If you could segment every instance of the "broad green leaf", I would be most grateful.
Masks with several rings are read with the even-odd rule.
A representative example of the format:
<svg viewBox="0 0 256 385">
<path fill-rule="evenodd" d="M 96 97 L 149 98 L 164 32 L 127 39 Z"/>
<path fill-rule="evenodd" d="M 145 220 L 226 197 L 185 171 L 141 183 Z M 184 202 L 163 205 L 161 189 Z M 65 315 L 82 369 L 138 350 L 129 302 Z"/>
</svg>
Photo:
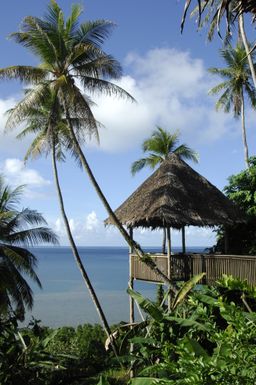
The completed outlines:
<svg viewBox="0 0 256 385">
<path fill-rule="evenodd" d="M 175 298 L 172 306 L 174 310 L 177 306 L 177 305 L 183 301 L 187 294 L 205 275 L 205 273 L 201 273 L 197 275 L 196 275 L 184 284 L 178 292 Z"/>
<path fill-rule="evenodd" d="M 196 293 L 196 298 L 202 302 L 206 304 L 214 307 L 218 307 L 219 305 L 219 301 L 215 298 L 209 296 L 205 294 Z"/>
<path fill-rule="evenodd" d="M 187 338 L 187 340 L 190 345 L 193 349 L 194 353 L 195 351 L 196 356 L 202 356 L 206 358 L 210 358 L 209 357 L 207 353 L 203 347 L 201 346 L 199 342 L 193 339 Z"/>
<path fill-rule="evenodd" d="M 160 381 L 159 379 L 148 377 L 139 377 L 131 380 L 131 385 L 155 385 L 159 383 Z"/>
<path fill-rule="evenodd" d="M 42 341 L 42 345 L 45 349 L 46 348 L 50 341 L 55 338 L 56 334 L 57 335 L 59 331 L 59 329 L 54 330 L 49 336 L 48 336 Z"/>
<path fill-rule="evenodd" d="M 163 313 L 159 308 L 158 306 L 157 306 L 152 302 L 148 299 L 144 298 L 141 294 L 129 288 L 128 287 L 127 291 L 130 296 L 135 299 L 141 308 L 155 320 L 159 322 L 161 322 L 163 318 Z"/>
<path fill-rule="evenodd" d="M 203 325 L 196 321 L 192 319 L 185 319 L 176 317 L 166 316 L 165 319 L 166 320 L 172 321 L 178 323 L 180 326 L 185 327 L 190 327 L 194 326 L 201 330 L 202 330 L 208 331 L 208 329 Z"/>
<path fill-rule="evenodd" d="M 135 337 L 130 340 L 133 344 L 134 343 L 142 345 L 155 345 L 155 346 L 159 345 L 159 341 L 156 340 L 156 339 L 148 337 Z"/>
</svg>

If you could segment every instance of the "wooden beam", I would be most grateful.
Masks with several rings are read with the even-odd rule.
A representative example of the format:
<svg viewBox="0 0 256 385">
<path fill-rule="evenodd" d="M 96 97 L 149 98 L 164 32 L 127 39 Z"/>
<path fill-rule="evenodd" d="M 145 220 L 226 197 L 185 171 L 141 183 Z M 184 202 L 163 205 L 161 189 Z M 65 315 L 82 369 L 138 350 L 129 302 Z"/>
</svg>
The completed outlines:
<svg viewBox="0 0 256 385">
<path fill-rule="evenodd" d="M 168 260 L 167 264 L 168 268 L 168 275 L 167 275 L 170 280 L 171 280 L 172 273 L 171 258 L 171 232 L 170 227 L 168 227 L 166 228 L 167 244 L 167 254 Z M 168 308 L 170 311 L 171 305 L 171 294 L 169 294 L 168 299 Z"/>
<path fill-rule="evenodd" d="M 133 289 L 134 285 L 134 279 L 132 275 L 132 260 L 131 255 L 133 251 L 131 247 L 129 249 L 129 283 L 128 283 L 130 288 Z M 134 300 L 130 295 L 129 299 L 130 311 L 130 323 L 134 323 Z M 133 238 L 133 229 L 131 226 L 129 229 L 129 233 L 132 240 Z"/>
<path fill-rule="evenodd" d="M 131 255 L 133 251 L 132 247 L 129 247 L 129 283 L 128 281 L 129 288 L 133 289 L 134 287 L 134 279 L 132 276 L 132 270 L 131 266 L 132 262 L 132 258 Z M 133 325 L 135 320 L 134 311 L 134 300 L 130 295 L 129 298 L 129 308 L 130 320 L 130 324 Z M 133 378 L 134 376 L 133 363 L 132 361 L 129 376 L 130 374 L 130 378 Z M 131 238 L 132 240 L 133 238 L 133 229 L 131 226 L 129 229 L 129 234 Z M 132 354 L 134 350 L 134 347 L 133 343 L 130 343 L 130 353 Z M 132 326 L 129 327 L 132 329 Z"/>
<path fill-rule="evenodd" d="M 225 254 L 228 254 L 229 250 L 229 236 L 227 228 L 225 226 L 224 233 L 224 250 Z"/>
<path fill-rule="evenodd" d="M 182 253 L 184 254 L 186 253 L 186 249 L 185 234 L 185 226 L 183 226 L 182 229 Z"/>
</svg>

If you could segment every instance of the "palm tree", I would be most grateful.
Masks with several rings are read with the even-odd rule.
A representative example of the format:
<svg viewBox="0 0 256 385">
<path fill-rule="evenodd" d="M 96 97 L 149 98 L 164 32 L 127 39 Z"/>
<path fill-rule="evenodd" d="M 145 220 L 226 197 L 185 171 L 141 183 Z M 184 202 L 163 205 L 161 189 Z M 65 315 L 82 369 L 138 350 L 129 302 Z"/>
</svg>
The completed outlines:
<svg viewBox="0 0 256 385">
<path fill-rule="evenodd" d="M 144 153 L 148 153 L 150 154 L 146 157 L 138 160 L 132 163 L 131 170 L 133 176 L 136 173 L 146 166 L 147 166 L 153 169 L 158 165 L 162 163 L 167 158 L 170 153 L 174 153 L 182 159 L 198 162 L 198 154 L 190 148 L 185 144 L 178 145 L 179 139 L 179 132 L 175 131 L 173 134 L 169 132 L 158 126 L 157 128 L 152 134 L 150 138 L 145 140 L 142 145 L 142 149 Z"/>
<path fill-rule="evenodd" d="M 197 5 L 199 14 L 198 23 L 200 26 L 201 18 L 210 7 L 214 11 L 213 16 L 214 20 L 216 20 L 216 25 L 219 30 L 219 25 L 222 18 L 226 16 L 227 28 L 229 28 L 231 23 L 233 19 L 245 13 L 251 13 L 254 20 L 256 13 L 256 6 L 254 0 L 197 0 L 194 2 L 191 0 L 186 0 L 181 24 L 181 31 L 183 31 L 184 26 L 188 10 L 191 5 L 191 3 L 195 3 Z"/>
<path fill-rule="evenodd" d="M 68 150 L 78 161 L 76 153 L 70 140 L 68 127 L 66 121 L 63 117 L 63 111 L 56 98 L 56 94 L 49 91 L 47 96 L 43 101 L 43 105 L 34 105 L 29 109 L 26 110 L 26 116 L 23 116 L 23 122 L 26 125 L 17 137 L 20 139 L 28 135 L 36 135 L 25 155 L 25 162 L 30 158 L 37 158 L 43 154 L 47 155 L 51 153 L 54 178 L 61 212 L 64 223 L 73 254 L 75 260 L 91 296 L 99 315 L 107 335 L 116 355 L 116 350 L 109 325 L 95 291 L 81 259 L 71 231 L 64 204 L 63 196 L 60 185 L 57 166 L 57 161 L 65 161 L 65 150 Z M 12 127 L 12 123 L 19 112 L 19 105 L 8 111 L 7 127 Z M 81 124 L 85 124 L 84 120 L 76 117 L 71 119 L 73 127 L 79 129 Z M 24 94 L 28 94 L 31 90 L 27 90 Z M 80 142 L 84 139 L 80 137 Z"/>
<path fill-rule="evenodd" d="M 179 134 L 178 130 L 173 133 L 169 132 L 158 126 L 157 125 L 157 129 L 152 133 L 151 137 L 145 140 L 142 145 L 142 149 L 144 153 L 149 153 L 147 157 L 142 158 L 133 162 L 131 167 L 131 171 L 132 175 L 134 175 L 146 166 L 147 166 L 153 169 L 158 165 L 162 163 L 167 158 L 170 153 L 174 153 L 182 159 L 191 160 L 198 163 L 198 154 L 190 148 L 185 144 L 178 145 L 179 139 Z M 166 251 L 166 229 L 163 229 L 163 237 L 162 252 L 165 253 Z"/>
<path fill-rule="evenodd" d="M 224 68 L 210 68 L 209 72 L 213 74 L 218 75 L 224 79 L 224 81 L 220 83 L 208 92 L 213 95 L 223 92 L 216 104 L 216 110 L 222 109 L 226 112 L 229 112 L 232 108 L 235 118 L 241 117 L 242 136 L 243 142 L 245 163 L 247 168 L 249 168 L 249 153 L 246 135 L 245 120 L 245 96 L 253 108 L 256 108 L 256 91 L 251 82 L 251 76 L 248 62 L 243 58 L 246 56 L 245 49 L 241 45 L 237 44 L 236 48 L 228 47 L 230 48 L 219 50 L 227 66 Z"/>
<path fill-rule="evenodd" d="M 41 283 L 35 271 L 37 264 L 37 259 L 35 255 L 26 248 L 32 246 L 42 243 L 50 243 L 57 244 L 58 241 L 56 236 L 50 229 L 44 226 L 47 224 L 42 215 L 36 211 L 26 208 L 19 210 L 18 207 L 23 190 L 23 186 L 12 189 L 5 183 L 4 178 L 0 175 L 0 316 L 6 316 L 13 307 L 18 319 L 23 320 L 26 307 L 31 309 L 33 305 L 33 292 L 23 275 L 26 275 L 41 288 Z"/>
<path fill-rule="evenodd" d="M 218 0 L 210 1 L 206 0 L 202 4 L 201 0 L 198 0 L 196 8 L 192 11 L 192 15 L 198 15 L 198 24 L 200 28 L 206 24 L 209 24 L 208 38 L 211 42 L 216 29 L 221 37 L 220 30 L 220 22 L 225 13 L 226 16 L 226 35 L 225 42 L 229 43 L 232 36 L 231 27 L 238 21 L 238 28 L 239 36 L 245 49 L 245 55 L 244 59 L 248 60 L 250 70 L 255 89 L 256 89 L 256 73 L 251 52 L 255 49 L 256 45 L 251 50 L 246 34 L 244 24 L 244 13 L 250 12 L 254 15 L 253 19 L 255 22 L 256 10 L 255 2 L 251 1 L 243 0 L 236 1 L 232 0 Z M 183 30 L 186 15 L 191 2 L 191 0 L 186 2 L 181 29 Z M 203 15 L 205 19 L 201 19 Z"/>
<path fill-rule="evenodd" d="M 105 53 L 102 48 L 102 44 L 109 35 L 114 24 L 104 20 L 91 21 L 80 24 L 78 20 L 82 10 L 80 6 L 74 4 L 70 17 L 65 21 L 62 11 L 56 2 L 52 0 L 48 8 L 48 12 L 43 19 L 29 16 L 24 19 L 20 31 L 12 34 L 11 38 L 28 49 L 42 61 L 38 67 L 28 66 L 14 66 L 0 69 L 0 79 L 18 79 L 22 82 L 34 86 L 17 107 L 16 124 L 20 122 L 26 114 L 27 109 L 45 99 L 49 88 L 56 93 L 56 97 L 64 112 L 73 146 L 79 157 L 80 161 L 109 215 L 127 242 L 134 250 L 142 261 L 148 264 L 164 281 L 175 289 L 169 279 L 158 269 L 154 263 L 131 238 L 114 213 L 99 186 L 93 174 L 82 150 L 71 120 L 79 113 L 79 117 L 85 119 L 87 123 L 83 128 L 87 131 L 94 132 L 97 136 L 97 122 L 92 112 L 90 97 L 83 92 L 92 94 L 98 92 L 127 98 L 133 100 L 129 94 L 108 79 L 118 79 L 122 74 L 120 65 L 112 56 Z M 78 87 L 77 82 L 83 87 L 83 91 Z"/>
</svg>

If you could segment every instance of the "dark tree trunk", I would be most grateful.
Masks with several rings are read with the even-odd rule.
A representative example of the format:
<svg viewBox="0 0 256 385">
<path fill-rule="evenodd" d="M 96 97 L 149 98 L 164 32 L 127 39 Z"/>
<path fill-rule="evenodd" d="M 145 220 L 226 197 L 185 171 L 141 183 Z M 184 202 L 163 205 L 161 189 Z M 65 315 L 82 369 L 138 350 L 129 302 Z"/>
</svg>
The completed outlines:
<svg viewBox="0 0 256 385">
<path fill-rule="evenodd" d="M 75 260 L 80 271 L 84 281 L 89 291 L 94 304 L 96 308 L 112 347 L 117 358 L 118 356 L 114 340 L 113 339 L 110 328 L 107 321 L 104 313 L 98 299 L 90 280 L 84 267 L 77 248 L 73 238 L 67 216 L 65 210 L 63 198 L 59 182 L 58 173 L 56 162 L 55 148 L 55 144 L 53 142 L 52 155 L 52 159 L 54 176 L 58 198 L 61 212 L 66 230 L 68 238 L 73 254 Z"/>
<path fill-rule="evenodd" d="M 176 287 L 160 269 L 156 265 L 150 257 L 144 253 L 138 244 L 132 240 L 128 233 L 120 222 L 111 208 L 108 202 L 98 184 L 93 174 L 87 161 L 81 148 L 74 132 L 72 124 L 69 116 L 68 109 L 64 100 L 64 105 L 66 117 L 69 126 L 71 138 L 73 142 L 75 148 L 78 154 L 83 167 L 87 173 L 90 180 L 103 204 L 108 214 L 128 244 L 138 256 L 142 262 L 146 264 L 150 268 L 160 277 L 161 277 L 164 283 L 169 286 L 170 290 L 176 293 L 177 291 Z"/>
<path fill-rule="evenodd" d="M 166 228 L 163 228 L 163 232 L 162 247 L 162 253 L 165 254 L 166 254 Z"/>
</svg>

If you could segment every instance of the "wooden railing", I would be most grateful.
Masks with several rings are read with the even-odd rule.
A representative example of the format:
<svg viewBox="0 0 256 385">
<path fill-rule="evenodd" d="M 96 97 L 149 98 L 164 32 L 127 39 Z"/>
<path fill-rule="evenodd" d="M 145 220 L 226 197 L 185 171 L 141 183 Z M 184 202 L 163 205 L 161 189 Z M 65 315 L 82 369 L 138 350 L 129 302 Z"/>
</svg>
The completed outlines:
<svg viewBox="0 0 256 385">
<path fill-rule="evenodd" d="M 186 280 L 197 274 L 204 272 L 207 273 L 203 283 L 213 283 L 225 274 L 244 280 L 246 279 L 249 284 L 256 285 L 256 256 L 219 255 L 215 254 L 176 254 L 171 256 L 171 269 L 170 276 L 173 281 Z M 161 282 L 161 279 L 135 255 L 131 254 L 130 256 L 131 260 L 131 278 L 142 280 L 153 282 Z M 151 257 L 162 272 L 168 275 L 168 256 L 161 254 L 152 254 Z"/>
</svg>

